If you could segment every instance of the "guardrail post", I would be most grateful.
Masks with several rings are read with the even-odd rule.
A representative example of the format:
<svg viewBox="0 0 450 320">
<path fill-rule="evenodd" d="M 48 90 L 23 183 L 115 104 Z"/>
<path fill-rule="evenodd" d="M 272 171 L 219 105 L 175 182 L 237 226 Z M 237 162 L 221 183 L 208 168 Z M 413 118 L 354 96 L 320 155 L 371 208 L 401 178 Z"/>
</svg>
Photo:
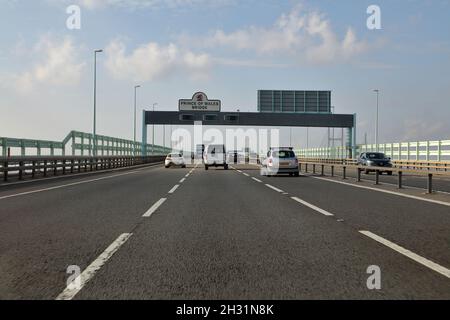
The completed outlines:
<svg viewBox="0 0 450 320">
<path fill-rule="evenodd" d="M 313 174 L 316 174 L 316 164 L 313 164 Z"/>
<path fill-rule="evenodd" d="M 308 163 L 306 163 L 305 166 L 305 173 L 308 173 Z"/>
<path fill-rule="evenodd" d="M 343 178 L 345 181 L 346 177 L 346 166 L 343 166 Z"/>
<path fill-rule="evenodd" d="M 324 176 L 324 166 L 322 163 L 321 168 L 321 176 Z"/>
<path fill-rule="evenodd" d="M 20 162 L 19 163 L 19 180 L 22 180 L 23 178 L 23 168 L 22 168 L 24 164 L 24 162 L 22 161 Z"/>
<path fill-rule="evenodd" d="M 402 171 L 399 171 L 398 174 L 398 188 L 401 189 L 402 189 L 402 175 L 403 175 Z"/>
<path fill-rule="evenodd" d="M 44 160 L 44 169 L 43 174 L 45 178 L 47 175 L 47 160 Z"/>
<path fill-rule="evenodd" d="M 332 165 L 331 168 L 331 176 L 334 177 L 334 165 Z"/>
<path fill-rule="evenodd" d="M 75 172 L 74 171 L 74 160 L 71 160 L 71 173 Z"/>
<path fill-rule="evenodd" d="M 63 167 L 63 169 L 62 172 L 64 176 L 66 173 L 66 160 L 64 160 L 62 161 Z"/>
<path fill-rule="evenodd" d="M 299 172 L 303 171 L 302 170 L 302 164 L 300 161 L 299 166 Z"/>
<path fill-rule="evenodd" d="M 4 169 L 3 167 L 4 173 L 4 181 L 6 182 L 8 179 L 8 162 L 5 162 L 4 165 Z"/>
<path fill-rule="evenodd" d="M 378 170 L 376 170 L 375 179 L 375 184 L 378 185 L 379 185 L 379 179 L 380 171 Z"/>
<path fill-rule="evenodd" d="M 357 168 L 357 182 L 361 182 L 361 168 Z"/>
<path fill-rule="evenodd" d="M 36 161 L 32 161 L 32 178 L 36 177 L 35 176 L 35 171 Z"/>
<path fill-rule="evenodd" d="M 53 172 L 54 170 L 54 176 L 58 175 L 57 174 L 57 160 L 55 160 L 54 163 L 54 167 Z"/>
<path fill-rule="evenodd" d="M 428 173 L 427 189 L 427 193 L 429 194 L 433 193 L 432 177 L 433 175 L 430 173 L 429 175 Z"/>
</svg>

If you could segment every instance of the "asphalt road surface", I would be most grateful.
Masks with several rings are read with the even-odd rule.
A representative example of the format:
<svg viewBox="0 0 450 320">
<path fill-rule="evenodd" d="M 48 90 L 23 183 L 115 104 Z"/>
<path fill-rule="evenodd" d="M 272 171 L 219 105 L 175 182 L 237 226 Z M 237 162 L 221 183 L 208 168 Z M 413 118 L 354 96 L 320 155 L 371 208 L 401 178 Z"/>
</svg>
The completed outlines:
<svg viewBox="0 0 450 320">
<path fill-rule="evenodd" d="M 155 167 L 37 182 L 0 188 L 0 299 L 410 299 L 450 299 L 450 206 L 432 203 L 307 177 L 261 177 L 258 170 L 211 169 L 207 171 L 200 167 L 183 169 Z M 369 266 L 379 268 L 381 289 L 368 289 Z M 67 285 L 67 267 L 77 265 L 82 272 L 77 286 Z"/>
</svg>

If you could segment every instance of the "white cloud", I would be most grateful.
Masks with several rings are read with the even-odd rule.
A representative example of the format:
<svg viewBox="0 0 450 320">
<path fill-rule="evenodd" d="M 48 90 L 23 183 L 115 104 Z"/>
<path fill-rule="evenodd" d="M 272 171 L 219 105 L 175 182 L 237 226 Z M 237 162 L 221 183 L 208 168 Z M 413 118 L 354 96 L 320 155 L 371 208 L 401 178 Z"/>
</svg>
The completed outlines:
<svg viewBox="0 0 450 320">
<path fill-rule="evenodd" d="M 78 84 L 80 80 L 85 63 L 77 61 L 78 51 L 71 38 L 65 38 L 61 41 L 54 40 L 49 36 L 42 37 L 31 51 L 30 59 L 37 57 L 37 61 L 30 67 L 30 70 L 19 73 L 7 75 L 2 81 L 3 85 L 7 84 L 14 87 L 17 91 L 27 92 L 33 89 L 38 85 L 47 84 L 58 86 L 69 86 Z"/>
<path fill-rule="evenodd" d="M 113 40 L 107 47 L 105 51 L 107 55 L 106 67 L 116 79 L 130 79 L 134 81 L 146 81 L 163 78 L 167 77 L 176 72 L 187 72 L 193 78 L 199 78 L 206 77 L 211 63 L 210 58 L 207 54 L 196 54 L 190 51 L 182 51 L 174 44 L 170 44 L 166 46 L 162 46 L 157 43 L 152 42 L 142 45 L 127 55 L 125 44 L 119 40 Z"/>
<path fill-rule="evenodd" d="M 288 14 L 284 14 L 270 27 L 251 26 L 228 33 L 222 30 L 216 30 L 210 35 L 194 41 L 188 37 L 182 38 L 184 44 L 189 45 L 189 42 L 202 43 L 205 48 L 226 47 L 240 51 L 251 51 L 261 55 L 288 54 L 315 63 L 325 63 L 333 61 L 345 61 L 366 51 L 369 47 L 366 42 L 358 40 L 353 30 L 348 28 L 346 34 L 341 39 L 332 28 L 330 21 L 326 19 L 324 15 L 318 12 L 305 12 L 298 4 Z"/>
</svg>

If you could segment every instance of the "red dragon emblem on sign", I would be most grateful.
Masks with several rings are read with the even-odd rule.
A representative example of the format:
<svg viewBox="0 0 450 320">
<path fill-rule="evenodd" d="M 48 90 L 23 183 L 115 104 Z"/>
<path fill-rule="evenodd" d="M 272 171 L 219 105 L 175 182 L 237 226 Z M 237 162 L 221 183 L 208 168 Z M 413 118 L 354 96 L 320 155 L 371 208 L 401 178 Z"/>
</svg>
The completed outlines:
<svg viewBox="0 0 450 320">
<path fill-rule="evenodd" d="M 199 94 L 199 96 L 198 94 L 196 98 L 197 102 L 203 102 L 203 95 Z"/>
</svg>

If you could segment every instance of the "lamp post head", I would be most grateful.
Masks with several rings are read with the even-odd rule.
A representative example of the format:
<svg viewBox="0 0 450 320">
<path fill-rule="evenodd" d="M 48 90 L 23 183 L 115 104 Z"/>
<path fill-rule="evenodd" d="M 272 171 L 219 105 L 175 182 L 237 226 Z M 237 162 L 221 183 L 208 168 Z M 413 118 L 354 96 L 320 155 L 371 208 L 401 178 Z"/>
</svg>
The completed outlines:
<svg viewBox="0 0 450 320">
<path fill-rule="evenodd" d="M 103 51 L 103 49 L 99 49 L 97 50 L 93 51 L 96 53 L 102 53 Z"/>
</svg>

